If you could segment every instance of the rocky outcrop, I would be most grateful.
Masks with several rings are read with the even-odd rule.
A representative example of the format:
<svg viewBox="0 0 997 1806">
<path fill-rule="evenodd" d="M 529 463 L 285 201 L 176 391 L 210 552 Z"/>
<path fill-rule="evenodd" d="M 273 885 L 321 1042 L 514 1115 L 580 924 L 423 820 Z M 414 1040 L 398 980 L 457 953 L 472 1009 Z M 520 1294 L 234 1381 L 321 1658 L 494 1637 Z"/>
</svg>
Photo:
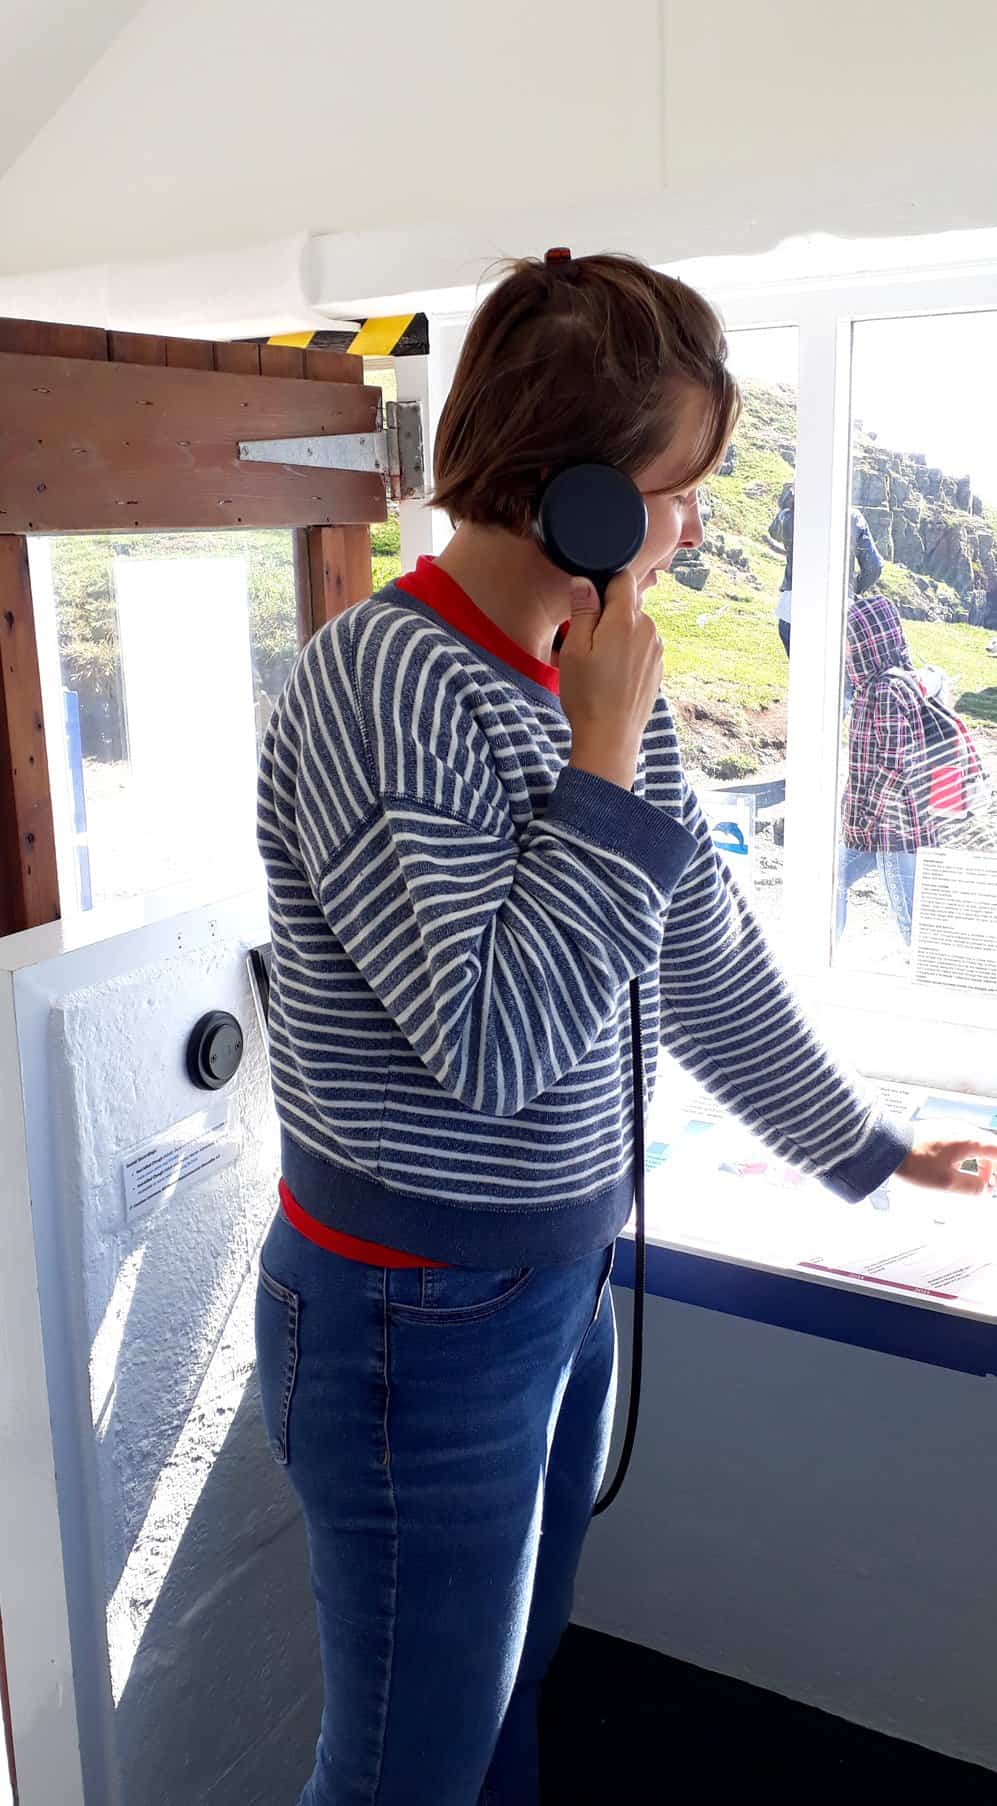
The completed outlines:
<svg viewBox="0 0 997 1806">
<path fill-rule="evenodd" d="M 898 601 L 902 613 L 940 619 L 960 619 L 997 628 L 997 558 L 994 532 L 986 522 L 981 499 L 973 493 L 969 476 L 952 477 L 917 454 L 901 454 L 879 446 L 870 436 L 860 435 L 856 449 L 853 498 L 863 513 L 883 558 L 919 578 Z"/>
<path fill-rule="evenodd" d="M 707 535 L 701 548 L 694 550 L 682 550 L 675 553 L 670 567 L 671 573 L 678 582 L 691 589 L 702 590 L 706 585 L 711 565 L 720 562 L 739 574 L 742 580 L 746 580 L 754 587 L 758 587 L 758 581 L 752 572 L 750 562 L 743 548 L 730 542 L 724 533 L 718 533 Z"/>
</svg>

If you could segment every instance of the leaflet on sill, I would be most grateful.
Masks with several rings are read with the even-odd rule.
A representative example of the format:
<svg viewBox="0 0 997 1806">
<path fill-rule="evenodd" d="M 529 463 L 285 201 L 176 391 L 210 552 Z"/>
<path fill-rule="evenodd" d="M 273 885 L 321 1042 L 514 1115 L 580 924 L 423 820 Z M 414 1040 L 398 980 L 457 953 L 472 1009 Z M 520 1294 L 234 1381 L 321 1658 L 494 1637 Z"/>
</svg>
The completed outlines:
<svg viewBox="0 0 997 1806">
<path fill-rule="evenodd" d="M 703 1090 L 680 1081 L 673 1090 L 667 1080 L 651 1107 L 647 1136 L 648 1212 L 652 1234 L 737 1258 L 827 1274 L 897 1292 L 997 1309 L 997 1213 L 991 1200 L 914 1191 L 890 1180 L 860 1208 L 849 1207 L 776 1156 Z M 997 1130 L 997 1100 L 879 1081 L 884 1107 L 899 1120 L 939 1123 L 954 1131 Z"/>
<path fill-rule="evenodd" d="M 997 1310 L 997 1247 L 992 1230 L 986 1235 L 984 1245 L 965 1230 L 935 1229 L 922 1240 L 898 1241 L 898 1225 L 881 1219 L 875 1223 L 863 1222 L 859 1236 L 821 1243 L 820 1251 L 797 1262 L 800 1269 L 939 1302 L 969 1304 L 992 1311 Z"/>
</svg>

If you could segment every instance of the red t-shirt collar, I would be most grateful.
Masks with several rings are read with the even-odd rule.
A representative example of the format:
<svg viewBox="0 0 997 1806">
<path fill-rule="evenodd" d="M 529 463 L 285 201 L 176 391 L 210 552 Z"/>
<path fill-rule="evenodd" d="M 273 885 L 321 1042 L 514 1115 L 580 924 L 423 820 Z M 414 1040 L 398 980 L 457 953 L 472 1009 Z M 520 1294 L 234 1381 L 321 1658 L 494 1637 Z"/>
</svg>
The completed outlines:
<svg viewBox="0 0 997 1806">
<path fill-rule="evenodd" d="M 480 610 L 457 582 L 438 566 L 434 558 L 423 556 L 418 561 L 416 570 L 399 578 L 398 587 L 431 608 L 449 624 L 481 648 L 555 695 L 559 694 L 559 675 L 557 666 L 534 658 L 505 633 Z"/>
</svg>

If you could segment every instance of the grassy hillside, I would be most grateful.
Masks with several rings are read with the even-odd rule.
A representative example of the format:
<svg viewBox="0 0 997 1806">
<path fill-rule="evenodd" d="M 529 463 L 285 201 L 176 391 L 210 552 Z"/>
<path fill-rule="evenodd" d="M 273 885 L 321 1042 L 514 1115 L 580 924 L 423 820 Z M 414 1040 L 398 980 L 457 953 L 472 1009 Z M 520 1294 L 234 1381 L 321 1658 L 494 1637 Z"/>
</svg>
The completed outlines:
<svg viewBox="0 0 997 1806">
<path fill-rule="evenodd" d="M 685 756 L 692 766 L 719 778 L 741 775 L 779 757 L 784 749 L 788 664 L 776 627 L 776 603 L 785 561 L 766 536 L 785 486 L 793 478 L 792 451 L 795 444 L 795 398 L 791 390 L 747 383 L 731 474 L 712 478 L 705 497 L 707 582 L 701 591 L 690 590 L 670 574 L 662 577 L 648 603 L 665 647 L 666 690 L 677 716 Z M 736 555 L 743 554 L 748 568 L 737 568 Z M 717 552 L 721 535 L 725 557 Z"/>
</svg>

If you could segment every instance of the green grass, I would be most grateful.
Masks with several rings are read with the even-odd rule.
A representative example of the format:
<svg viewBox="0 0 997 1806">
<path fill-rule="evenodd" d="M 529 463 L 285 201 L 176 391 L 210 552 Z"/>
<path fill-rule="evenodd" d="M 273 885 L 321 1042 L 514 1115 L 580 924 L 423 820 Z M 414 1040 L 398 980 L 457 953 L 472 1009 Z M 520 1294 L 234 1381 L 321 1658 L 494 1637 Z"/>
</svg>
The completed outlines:
<svg viewBox="0 0 997 1806">
<path fill-rule="evenodd" d="M 774 590 L 733 592 L 730 582 L 724 589 L 716 565 L 703 592 L 689 591 L 670 577 L 661 578 L 647 605 L 663 639 L 665 662 L 665 690 L 673 702 L 702 705 L 713 711 L 754 711 L 786 699 L 789 668 L 778 636 L 774 615 Z M 948 674 L 956 707 L 969 723 L 997 728 L 997 660 L 985 650 L 995 636 L 991 630 L 961 624 L 907 621 L 903 624 L 916 665 L 936 665 Z"/>
<path fill-rule="evenodd" d="M 944 670 L 949 678 L 956 709 L 968 722 L 991 727 L 997 726 L 997 659 L 987 654 L 986 647 L 996 636 L 988 629 L 959 624 L 908 621 L 903 624 L 916 665 L 933 664 Z"/>
<path fill-rule="evenodd" d="M 373 524 L 370 529 L 372 551 L 375 556 L 400 556 L 400 521 L 397 514 L 391 514 L 385 521 Z"/>
<path fill-rule="evenodd" d="M 386 521 L 371 526 L 373 588 L 375 592 L 397 579 L 401 572 L 400 539 L 400 522 L 397 514 L 391 514 Z"/>
<path fill-rule="evenodd" d="M 712 476 L 707 486 L 713 503 L 713 511 L 707 531 L 716 529 L 757 541 L 763 539 L 776 513 L 780 493 L 793 474 L 792 469 L 776 450 L 760 446 L 739 447 L 735 471 L 729 476 Z M 746 494 L 747 486 L 763 485 L 764 493 L 753 495 Z"/>
<path fill-rule="evenodd" d="M 666 693 L 673 700 L 722 708 L 758 709 L 786 699 L 789 667 L 777 632 L 772 595 L 760 592 L 729 595 L 712 590 L 712 579 L 702 592 L 690 591 L 668 576 L 662 578 L 646 605 L 663 639 Z"/>
</svg>

